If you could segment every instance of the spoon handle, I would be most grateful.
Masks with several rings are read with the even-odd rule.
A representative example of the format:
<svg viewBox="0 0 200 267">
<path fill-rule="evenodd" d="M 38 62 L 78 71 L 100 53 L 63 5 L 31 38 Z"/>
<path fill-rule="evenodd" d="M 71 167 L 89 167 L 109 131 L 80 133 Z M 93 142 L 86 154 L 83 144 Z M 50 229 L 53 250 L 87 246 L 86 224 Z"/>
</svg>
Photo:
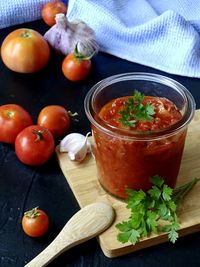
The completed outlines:
<svg viewBox="0 0 200 267">
<path fill-rule="evenodd" d="M 107 204 L 98 202 L 98 203 L 90 204 L 77 212 L 67 223 L 58 235 L 46 249 L 45 249 L 37 256 L 31 261 L 24 266 L 27 267 L 44 267 L 49 263 L 55 258 L 63 252 L 73 247 L 90 239 L 99 234 L 103 231 L 110 226 L 114 218 L 114 212 L 111 206 Z"/>
<path fill-rule="evenodd" d="M 62 253 L 70 248 L 70 243 L 67 242 L 66 237 L 63 236 L 65 231 L 62 231 L 65 229 L 63 229 L 58 236 L 54 239 L 52 243 L 48 246 L 39 254 L 32 260 L 24 266 L 27 267 L 40 267 L 47 266 L 51 261 Z M 71 248 L 73 245 L 72 243 Z"/>
</svg>

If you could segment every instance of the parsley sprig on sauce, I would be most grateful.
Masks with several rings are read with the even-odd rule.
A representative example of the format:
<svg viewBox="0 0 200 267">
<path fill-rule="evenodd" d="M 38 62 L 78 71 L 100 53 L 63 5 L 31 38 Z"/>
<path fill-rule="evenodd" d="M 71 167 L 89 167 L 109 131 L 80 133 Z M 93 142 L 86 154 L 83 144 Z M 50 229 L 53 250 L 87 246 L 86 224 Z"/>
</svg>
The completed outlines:
<svg viewBox="0 0 200 267">
<path fill-rule="evenodd" d="M 120 111 L 120 116 L 119 121 L 126 127 L 135 127 L 137 121 L 142 120 L 152 120 L 155 113 L 154 108 L 151 104 L 148 103 L 144 104 L 142 102 L 144 98 L 144 94 L 136 90 L 135 89 L 133 96 L 133 97 L 128 98 L 126 102 L 125 101 L 123 110 Z"/>
<path fill-rule="evenodd" d="M 169 186 L 165 184 L 162 178 L 158 176 L 151 177 L 152 187 L 149 191 L 145 192 L 142 190 L 137 191 L 135 190 L 127 189 L 128 198 L 127 199 L 127 208 L 131 210 L 131 215 L 128 221 L 124 221 L 116 225 L 116 228 L 120 231 L 117 236 L 117 238 L 120 242 L 125 243 L 129 241 L 134 245 L 138 242 L 141 237 L 146 237 L 153 233 L 158 233 L 163 232 L 168 233 L 168 239 L 174 244 L 178 237 L 178 230 L 180 229 L 180 225 L 177 218 L 177 206 L 182 199 L 193 187 L 200 179 L 195 178 L 190 182 L 186 183 L 186 184 L 175 189 L 170 188 Z"/>
</svg>

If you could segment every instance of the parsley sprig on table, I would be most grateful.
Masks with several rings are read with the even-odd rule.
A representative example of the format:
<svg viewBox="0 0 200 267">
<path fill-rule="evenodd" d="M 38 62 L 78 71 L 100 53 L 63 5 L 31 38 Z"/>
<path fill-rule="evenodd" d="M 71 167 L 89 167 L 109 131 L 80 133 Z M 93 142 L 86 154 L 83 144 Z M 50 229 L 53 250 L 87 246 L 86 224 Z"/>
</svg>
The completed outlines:
<svg viewBox="0 0 200 267">
<path fill-rule="evenodd" d="M 177 229 L 178 231 L 180 229 L 180 225 L 177 218 L 177 205 L 181 200 L 193 187 L 200 179 L 195 178 L 190 182 L 173 190 L 173 189 L 166 185 L 161 177 L 157 176 L 151 177 L 152 187 L 149 191 L 145 192 L 141 190 L 137 191 L 135 190 L 127 189 L 128 198 L 127 199 L 127 208 L 131 210 L 131 215 L 128 221 L 124 221 L 116 225 L 116 228 L 121 232 L 117 234 L 117 238 L 120 242 L 125 243 L 129 241 L 134 245 L 138 242 L 141 237 L 147 237 L 149 234 L 154 233 L 164 232 L 168 233 L 168 239 L 174 244 L 178 237 Z"/>
<path fill-rule="evenodd" d="M 120 111 L 120 116 L 119 120 L 124 126 L 129 127 L 135 127 L 137 121 L 140 120 L 152 120 L 155 113 L 154 108 L 151 104 L 148 103 L 144 104 L 142 102 L 144 98 L 144 94 L 136 90 L 135 89 L 133 96 L 133 97 L 128 98 L 126 102 L 125 101 L 123 110 Z"/>
</svg>

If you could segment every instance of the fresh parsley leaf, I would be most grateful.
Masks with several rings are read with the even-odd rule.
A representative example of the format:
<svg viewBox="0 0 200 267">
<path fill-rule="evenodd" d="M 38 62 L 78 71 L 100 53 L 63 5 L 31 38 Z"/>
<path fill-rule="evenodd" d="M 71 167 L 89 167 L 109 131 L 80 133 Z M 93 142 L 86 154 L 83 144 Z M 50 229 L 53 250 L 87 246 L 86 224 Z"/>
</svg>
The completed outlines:
<svg viewBox="0 0 200 267">
<path fill-rule="evenodd" d="M 177 205 L 176 205 L 174 200 L 171 200 L 167 202 L 167 205 L 171 211 L 175 212 L 177 207 Z"/>
<path fill-rule="evenodd" d="M 138 230 L 132 229 L 131 232 L 131 234 L 129 238 L 129 241 L 134 245 L 137 243 L 140 237 L 140 234 Z"/>
<path fill-rule="evenodd" d="M 151 104 L 147 103 L 146 106 L 145 110 L 146 108 L 146 114 L 149 115 L 149 119 L 150 120 L 153 118 L 151 117 L 150 116 L 151 116 L 155 114 L 154 108 Z"/>
<path fill-rule="evenodd" d="M 153 231 L 155 233 L 157 233 L 158 225 L 157 217 L 158 217 L 157 213 L 151 210 L 148 210 L 147 213 L 147 218 L 146 222 L 150 233 L 150 231 Z"/>
<path fill-rule="evenodd" d="M 130 231 L 119 233 L 117 236 L 117 240 L 121 242 L 121 243 L 125 243 L 128 242 L 131 234 L 131 229 Z"/>
<path fill-rule="evenodd" d="M 139 234 L 138 230 L 133 229 L 130 222 L 124 222 L 116 225 L 116 227 L 122 232 L 117 235 L 118 242 L 119 241 L 123 243 L 127 243 L 126 242 L 130 241 L 133 245 L 136 244 L 140 236 L 140 232 Z"/>
<path fill-rule="evenodd" d="M 168 225 L 168 229 L 167 227 L 164 228 L 164 232 L 168 232 L 168 236 L 169 240 L 173 243 L 175 243 L 178 237 L 177 229 L 178 230 L 180 229 L 180 225 L 177 222 L 177 217 L 175 214 L 174 218 L 174 222 L 172 224 Z M 168 231 L 165 231 L 166 230 Z"/>
<path fill-rule="evenodd" d="M 148 192 L 152 199 L 157 200 L 159 200 L 160 197 L 162 192 L 161 191 L 157 186 L 152 186 L 152 190 L 151 188 Z"/>
<path fill-rule="evenodd" d="M 169 233 L 171 230 L 171 225 L 169 224 L 165 224 L 167 225 L 162 226 L 161 231 L 164 232 Z"/>
<path fill-rule="evenodd" d="M 145 192 L 141 190 L 138 191 L 134 190 L 129 189 L 125 190 L 127 191 L 129 198 L 128 196 L 128 201 L 127 208 L 133 209 L 133 208 L 138 206 L 136 205 L 138 205 L 145 199 L 146 195 L 146 193 Z"/>
<path fill-rule="evenodd" d="M 123 222 L 116 225 L 117 228 L 122 232 L 129 232 L 127 231 L 131 230 L 132 227 L 131 222 L 127 221 L 128 222 L 124 221 Z"/>
<path fill-rule="evenodd" d="M 169 208 L 165 205 L 167 204 L 163 202 L 163 204 L 162 202 L 159 206 L 158 204 L 158 213 L 161 219 L 165 220 L 166 219 L 167 219 L 170 214 L 169 213 Z"/>
<path fill-rule="evenodd" d="M 136 90 L 135 89 L 133 96 L 133 97 L 128 98 L 126 102 L 124 104 L 124 109 L 119 112 L 120 116 L 119 121 L 126 127 L 134 127 L 136 126 L 136 122 L 140 120 L 152 120 L 155 113 L 154 108 L 150 103 L 148 103 L 144 105 L 142 102 L 144 98 L 144 94 Z"/>
<path fill-rule="evenodd" d="M 140 220 L 141 224 L 140 222 L 140 228 L 138 228 L 138 232 L 139 232 L 141 237 L 147 237 L 148 235 L 148 230 L 147 226 L 146 219 L 145 217 L 141 217 L 140 215 Z"/>
<path fill-rule="evenodd" d="M 155 175 L 151 177 L 150 180 L 152 184 L 157 186 L 158 188 L 162 188 L 161 187 L 164 183 L 164 179 L 161 177 L 157 175 Z"/>
<path fill-rule="evenodd" d="M 171 200 L 171 196 L 173 191 L 172 188 L 169 187 L 165 184 L 163 187 L 163 192 L 162 193 L 163 199 L 167 201 Z"/>
<path fill-rule="evenodd" d="M 143 222 L 144 212 L 144 208 L 142 207 L 139 211 L 139 208 L 137 213 L 135 210 L 134 216 L 132 213 L 130 219 L 130 224 L 133 230 L 134 229 L 139 229 L 141 226 Z"/>
<path fill-rule="evenodd" d="M 152 184 L 152 188 L 146 192 L 141 190 L 137 191 L 138 190 L 127 189 L 128 198 L 127 199 L 127 208 L 131 210 L 131 214 L 128 220 L 123 222 L 116 225 L 116 227 L 119 231 L 117 238 L 121 243 L 131 242 L 133 245 L 137 243 L 141 237 L 145 237 L 149 235 L 153 232 L 154 233 L 164 232 L 168 234 L 169 241 L 173 242 L 174 244 L 178 237 L 177 231 L 180 229 L 180 223 L 179 225 L 176 212 L 177 206 L 175 200 L 180 200 L 187 192 L 193 188 L 193 187 L 200 179 L 195 178 L 190 182 L 173 190 L 168 186 L 164 183 L 164 179 L 156 175 L 150 178 Z M 140 94 L 138 94 L 137 98 L 141 98 Z M 160 223 L 162 220 L 162 224 Z"/>
<path fill-rule="evenodd" d="M 169 232 L 168 236 L 169 240 L 173 243 L 175 243 L 178 237 L 178 234 L 176 230 L 175 229 L 171 229 Z"/>
<path fill-rule="evenodd" d="M 143 94 L 137 90 L 134 90 L 134 94 L 136 102 L 137 101 L 142 101 L 144 97 L 144 94 Z"/>
</svg>

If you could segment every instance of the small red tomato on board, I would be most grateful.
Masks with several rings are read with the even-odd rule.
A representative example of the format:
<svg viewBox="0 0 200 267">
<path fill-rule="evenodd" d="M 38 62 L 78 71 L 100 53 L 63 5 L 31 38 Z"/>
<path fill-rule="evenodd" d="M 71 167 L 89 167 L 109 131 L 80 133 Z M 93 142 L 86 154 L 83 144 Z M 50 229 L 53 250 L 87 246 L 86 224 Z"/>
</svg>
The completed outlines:
<svg viewBox="0 0 200 267">
<path fill-rule="evenodd" d="M 50 105 L 45 107 L 40 111 L 40 112 L 38 116 L 37 123 L 39 125 L 46 128 L 51 132 L 54 137 L 60 137 L 64 135 L 70 127 L 71 121 L 71 116 L 75 116 L 78 114 L 76 113 L 72 114 L 65 109 L 64 107 L 57 105 Z"/>
<path fill-rule="evenodd" d="M 33 124 L 32 119 L 30 115 L 24 108 L 19 105 L 15 104 L 7 104 L 0 106 L 0 142 L 11 143 L 9 144 L 14 144 L 16 136 L 25 128 Z"/>
<path fill-rule="evenodd" d="M 62 71 L 65 77 L 70 80 L 73 81 L 80 81 L 86 78 L 89 74 L 91 70 L 92 66 L 90 58 L 93 56 L 91 55 L 90 57 L 82 55 L 77 51 L 77 47 L 76 47 L 73 53 L 71 53 L 64 58 L 62 65 Z"/>
<path fill-rule="evenodd" d="M 15 150 L 16 154 L 20 161 L 24 163 L 25 164 L 34 166 L 35 165 L 40 165 L 44 163 L 49 160 L 54 151 L 54 140 L 53 136 L 49 130 L 45 128 L 38 125 L 32 125 L 22 130 L 17 136 L 15 142 Z"/>
<path fill-rule="evenodd" d="M 48 26 L 52 26 L 56 23 L 55 18 L 56 14 L 61 13 L 62 13 L 66 15 L 67 11 L 67 6 L 64 2 L 57 0 L 59 1 L 52 1 L 45 4 L 42 9 L 42 17 L 44 21 Z"/>
<path fill-rule="evenodd" d="M 24 215 L 22 219 L 22 227 L 24 231 L 28 236 L 33 237 L 38 237 L 42 236 L 48 231 L 49 225 L 49 220 L 48 215 L 42 210 L 37 208 L 37 207 L 24 213 Z"/>
<path fill-rule="evenodd" d="M 50 56 L 50 49 L 48 43 L 40 33 L 34 30 L 25 28 L 15 30 L 6 36 L 2 44 L 1 49 L 1 56 L 4 63 L 10 70 L 21 73 L 33 73 L 38 71 L 45 67 L 49 60 Z"/>
</svg>

